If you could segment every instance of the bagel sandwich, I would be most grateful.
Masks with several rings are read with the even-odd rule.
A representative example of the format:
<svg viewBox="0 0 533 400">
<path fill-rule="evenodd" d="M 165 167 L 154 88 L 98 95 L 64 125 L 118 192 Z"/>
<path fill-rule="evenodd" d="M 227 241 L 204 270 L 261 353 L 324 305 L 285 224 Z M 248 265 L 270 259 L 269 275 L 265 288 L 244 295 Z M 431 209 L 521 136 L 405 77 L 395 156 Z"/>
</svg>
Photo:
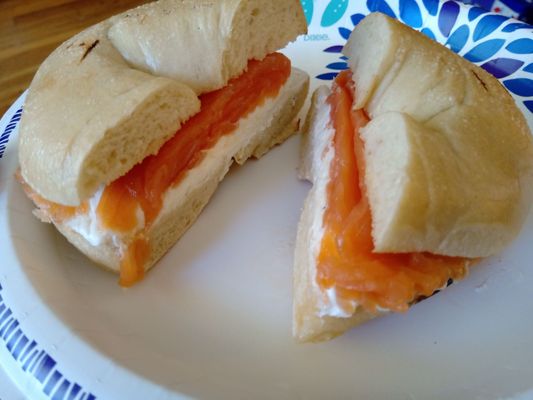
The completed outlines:
<svg viewBox="0 0 533 400">
<path fill-rule="evenodd" d="M 481 259 L 498 253 L 517 236 L 525 220 L 533 198 L 533 147 L 531 135 L 525 119 L 504 87 L 493 76 L 418 32 L 380 13 L 372 13 L 357 25 L 343 49 L 349 68 L 338 75 L 331 88 L 321 86 L 313 95 L 311 109 L 304 128 L 300 171 L 301 177 L 313 183 L 299 222 L 295 255 L 293 294 L 293 335 L 298 342 L 312 342 L 328 340 L 365 321 L 392 312 L 405 312 L 413 305 L 465 276 L 471 266 Z"/>
<path fill-rule="evenodd" d="M 298 114 L 308 92 L 308 75 L 292 66 L 289 59 L 276 51 L 307 30 L 305 19 L 299 0 L 178 0 L 159 0 L 120 14 L 87 29 L 61 45 L 41 65 L 29 88 L 20 125 L 19 178 L 26 192 L 36 205 L 35 215 L 44 222 L 50 222 L 78 249 L 98 264 L 120 275 L 121 286 L 132 286 L 161 258 L 195 220 L 234 161 L 241 165 L 250 157 L 259 157 L 294 133 L 298 127 Z"/>
</svg>

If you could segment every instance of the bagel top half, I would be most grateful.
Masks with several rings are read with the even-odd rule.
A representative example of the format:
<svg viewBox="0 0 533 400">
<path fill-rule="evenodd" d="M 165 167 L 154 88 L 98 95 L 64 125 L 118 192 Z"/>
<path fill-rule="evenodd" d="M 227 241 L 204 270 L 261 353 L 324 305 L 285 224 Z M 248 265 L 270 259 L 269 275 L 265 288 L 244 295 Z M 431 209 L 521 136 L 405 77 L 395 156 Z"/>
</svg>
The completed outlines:
<svg viewBox="0 0 533 400">
<path fill-rule="evenodd" d="M 180 125 L 200 109 L 199 94 L 220 88 L 244 71 L 249 59 L 260 59 L 285 45 L 307 30 L 304 15 L 298 0 L 200 0 L 159 0 L 118 15 L 87 29 L 61 45 L 44 61 L 32 81 L 26 100 L 20 127 L 19 156 L 22 176 L 34 191 L 46 200 L 68 206 L 76 206 L 89 197 L 102 185 L 106 185 L 124 174 L 149 155 L 153 154 L 179 129 Z"/>
<path fill-rule="evenodd" d="M 516 236 L 523 225 L 533 199 L 533 150 L 532 137 L 524 117 L 505 88 L 490 74 L 425 36 L 380 13 L 375 13 L 368 16 L 357 26 L 343 50 L 353 75 L 355 91 L 354 109 L 365 109 L 371 120 L 361 133 L 365 148 L 365 183 L 371 209 L 374 251 L 380 253 L 428 252 L 442 255 L 475 258 L 496 254 Z"/>
</svg>

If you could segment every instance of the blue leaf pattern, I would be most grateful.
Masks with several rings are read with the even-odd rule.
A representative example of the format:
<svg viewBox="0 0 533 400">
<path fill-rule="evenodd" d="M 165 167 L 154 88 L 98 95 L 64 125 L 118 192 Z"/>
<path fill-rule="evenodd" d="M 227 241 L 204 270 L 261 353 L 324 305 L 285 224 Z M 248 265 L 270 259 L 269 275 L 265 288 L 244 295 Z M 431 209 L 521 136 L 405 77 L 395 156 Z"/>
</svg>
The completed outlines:
<svg viewBox="0 0 533 400">
<path fill-rule="evenodd" d="M 334 45 L 336 46 L 332 46 L 325 49 L 322 51 L 329 53 L 341 53 L 343 48 L 343 46 L 341 45 Z"/>
<path fill-rule="evenodd" d="M 523 38 L 514 41 L 505 47 L 509 51 L 516 54 L 526 54 L 533 53 L 533 39 Z"/>
<path fill-rule="evenodd" d="M 422 26 L 422 16 L 418 5 L 415 0 L 400 0 L 399 2 L 400 14 L 400 18 L 407 24 L 414 28 L 418 28 Z"/>
<path fill-rule="evenodd" d="M 470 61 L 475 63 L 487 60 L 500 50 L 500 48 L 504 45 L 505 41 L 504 39 L 491 39 L 480 44 L 476 46 L 463 56 Z"/>
<path fill-rule="evenodd" d="M 481 66 L 483 68 L 494 76 L 499 79 L 506 77 L 512 74 L 518 70 L 525 62 L 519 60 L 507 58 L 497 58 L 492 60 L 491 60 Z"/>
<path fill-rule="evenodd" d="M 348 69 L 348 66 L 346 62 L 335 62 L 327 65 L 326 68 L 336 70 L 343 70 Z"/>
<path fill-rule="evenodd" d="M 528 0 L 499 0 L 503 3 L 517 14 L 519 15 L 524 14 L 526 10 L 530 7 L 532 1 Z"/>
<path fill-rule="evenodd" d="M 321 24 L 324 27 L 332 26 L 333 25 L 340 20 L 346 11 L 348 4 L 348 0 L 331 0 L 326 8 L 322 17 Z"/>
<path fill-rule="evenodd" d="M 527 97 L 533 96 L 533 80 L 524 78 L 519 78 L 515 79 L 510 79 L 503 82 L 504 86 L 512 92 L 520 96 Z"/>
<path fill-rule="evenodd" d="M 469 11 L 468 13 L 468 17 L 469 21 L 473 21 L 475 19 L 480 15 L 488 13 L 488 11 L 482 8 L 478 7 L 472 7 Z"/>
<path fill-rule="evenodd" d="M 349 37 L 351 33 L 352 32 L 348 29 L 343 27 L 339 27 L 338 29 L 341 36 L 342 37 L 346 40 L 348 40 Z"/>
<path fill-rule="evenodd" d="M 438 25 L 441 32 L 445 37 L 448 37 L 457 19 L 460 9 L 459 5 L 453 1 L 448 1 L 443 4 L 438 20 Z"/>
<path fill-rule="evenodd" d="M 496 0 L 465 0 L 465 3 L 477 4 L 480 7 L 486 10 L 490 10 L 493 7 Z M 510 0 L 512 1 L 514 0 Z"/>
<path fill-rule="evenodd" d="M 355 14 L 351 16 L 351 20 L 354 27 L 358 25 L 359 22 L 363 19 L 364 19 L 365 15 L 363 14 Z"/>
<path fill-rule="evenodd" d="M 439 0 L 423 0 L 423 3 L 425 7 L 430 15 L 435 16 L 437 13 L 439 4 Z"/>
<path fill-rule="evenodd" d="M 505 33 L 513 32 L 519 29 L 531 29 L 531 25 L 526 24 L 522 23 L 509 23 L 509 24 L 505 26 L 502 30 L 502 32 L 507 32 Z"/>
<path fill-rule="evenodd" d="M 301 0 L 301 2 L 304 12 L 306 19 L 308 25 L 310 25 L 312 18 L 314 10 L 314 0 Z"/>
<path fill-rule="evenodd" d="M 431 39 L 441 41 L 444 35 L 445 45 L 455 52 L 461 54 L 468 60 L 478 64 L 498 79 L 507 79 L 503 83 L 507 89 L 515 95 L 524 97 L 533 96 L 533 79 L 524 78 L 524 75 L 533 74 L 533 64 L 531 57 L 533 53 L 533 37 L 527 34 L 509 36 L 504 34 L 531 28 L 527 23 L 515 22 L 511 19 L 492 13 L 481 7 L 473 7 L 461 8 L 458 0 L 364 0 L 369 12 L 381 12 L 393 18 L 398 18 L 403 22 L 419 30 Z M 353 0 L 357 7 L 348 7 L 348 0 L 328 0 L 321 22 L 322 26 L 332 26 L 339 32 L 338 43 L 348 39 L 352 29 L 360 23 L 368 12 L 361 7 L 363 0 Z M 336 55 L 337 60 L 331 60 L 326 66 L 325 72 L 316 76 L 319 80 L 329 81 L 335 78 L 341 70 L 348 68 L 346 57 L 342 56 L 342 44 L 331 45 L 322 51 Z M 313 17 L 313 0 L 301 0 L 308 24 Z M 350 16 L 351 26 L 335 26 L 349 9 L 358 12 Z M 533 100 L 522 99 L 524 106 L 533 114 Z M 489 4 L 490 10 L 495 0 L 476 0 L 479 5 Z M 508 0 L 498 0 L 509 7 Z M 463 0 L 467 4 L 471 4 L 472 0 Z"/>
<path fill-rule="evenodd" d="M 508 20 L 508 18 L 504 16 L 498 15 L 487 15 L 480 19 L 476 26 L 474 30 L 473 36 L 473 40 L 477 41 L 487 36 L 491 33 L 495 31 L 502 23 Z"/>
<path fill-rule="evenodd" d="M 426 27 L 421 30 L 421 32 L 430 38 L 430 39 L 435 40 L 436 40 L 436 38 L 434 34 L 430 29 Z"/>
<path fill-rule="evenodd" d="M 470 31 L 468 25 L 464 24 L 466 25 L 462 25 L 453 32 L 448 39 L 445 44 L 449 46 L 452 51 L 458 53 L 462 50 L 468 39 Z"/>
<path fill-rule="evenodd" d="M 318 79 L 323 80 L 333 80 L 338 74 L 339 73 L 334 73 L 331 72 L 327 73 L 321 74 L 315 77 Z"/>
<path fill-rule="evenodd" d="M 370 12 L 380 12 L 385 14 L 393 18 L 397 18 L 395 14 L 385 0 L 367 0 L 367 8 L 368 8 Z"/>
</svg>

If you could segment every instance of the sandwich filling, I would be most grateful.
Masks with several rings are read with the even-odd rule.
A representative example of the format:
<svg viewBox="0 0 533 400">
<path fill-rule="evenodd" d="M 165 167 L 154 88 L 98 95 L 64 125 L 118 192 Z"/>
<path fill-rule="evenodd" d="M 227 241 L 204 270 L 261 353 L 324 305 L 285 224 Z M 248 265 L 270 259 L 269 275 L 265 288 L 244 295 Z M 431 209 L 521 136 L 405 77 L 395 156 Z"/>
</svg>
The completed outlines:
<svg viewBox="0 0 533 400">
<path fill-rule="evenodd" d="M 364 155 L 364 144 L 358 132 L 370 121 L 365 111 L 353 109 L 353 83 L 350 71 L 343 71 L 335 80 L 328 102 L 332 108 L 330 117 L 334 131 L 333 148 L 334 154 L 330 169 L 330 178 L 327 188 L 327 204 L 323 218 L 324 231 L 317 258 L 317 283 L 330 300 L 334 294 L 335 301 L 343 310 L 342 315 L 352 315 L 359 305 L 369 312 L 388 310 L 398 312 L 406 311 L 412 303 L 421 297 L 426 297 L 445 286 L 449 279 L 457 280 L 464 277 L 472 260 L 464 258 L 443 256 L 427 253 L 374 253 L 371 210 L 364 185 L 365 170 Z"/>
<path fill-rule="evenodd" d="M 54 222 L 79 222 L 81 216 L 91 215 L 90 221 L 91 227 L 84 227 L 83 232 L 92 232 L 95 224 L 99 230 L 111 232 L 113 237 L 130 237 L 127 248 L 121 248 L 120 285 L 129 287 L 143 278 L 145 265 L 150 255 L 150 247 L 146 237 L 148 231 L 162 210 L 166 192 L 180 183 L 189 171 L 200 163 L 209 149 L 216 145 L 219 139 L 234 132 L 239 125 L 239 121 L 270 99 L 276 97 L 288 79 L 291 73 L 290 59 L 279 53 L 272 53 L 261 61 L 253 60 L 249 61 L 246 72 L 240 76 L 229 81 L 228 85 L 221 89 L 200 96 L 202 110 L 187 121 L 173 137 L 163 145 L 157 154 L 146 158 L 126 174 L 97 192 L 94 196 L 77 207 L 68 207 L 49 202 L 31 190 L 28 185 L 24 184 L 25 190 L 39 208 L 39 213 Z M 89 241 L 88 235 L 82 235 Z"/>
</svg>

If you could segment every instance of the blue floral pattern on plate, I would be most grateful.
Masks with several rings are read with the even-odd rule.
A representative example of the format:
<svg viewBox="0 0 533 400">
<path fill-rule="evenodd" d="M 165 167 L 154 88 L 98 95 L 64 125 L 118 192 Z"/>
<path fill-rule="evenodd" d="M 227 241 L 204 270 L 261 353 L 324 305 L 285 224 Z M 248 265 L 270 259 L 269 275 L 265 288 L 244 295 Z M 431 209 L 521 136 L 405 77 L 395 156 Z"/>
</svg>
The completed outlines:
<svg viewBox="0 0 533 400">
<path fill-rule="evenodd" d="M 335 26 L 337 32 L 336 43 L 323 49 L 327 53 L 336 53 L 340 60 L 328 62 L 325 66 L 326 70 L 316 75 L 319 80 L 333 80 L 341 69 L 346 69 L 347 65 L 342 56 L 342 48 L 354 27 L 370 12 L 378 11 L 386 14 L 420 31 L 432 39 L 441 43 L 470 61 L 477 64 L 502 81 L 503 84 L 528 111 L 533 113 L 533 70 L 531 66 L 533 59 L 533 27 L 527 24 L 497 13 L 492 13 L 482 8 L 464 4 L 451 0 L 444 1 L 432 0 L 367 0 L 353 3 L 350 8 L 339 7 L 340 2 L 330 2 L 324 11 L 331 15 L 335 3 L 338 11 L 348 15 L 334 15 L 339 26 Z M 494 6 L 494 2 L 477 3 L 489 7 Z M 316 9 L 320 2 L 315 3 L 315 13 L 321 11 Z M 333 21 L 332 16 L 321 20 Z"/>
</svg>

